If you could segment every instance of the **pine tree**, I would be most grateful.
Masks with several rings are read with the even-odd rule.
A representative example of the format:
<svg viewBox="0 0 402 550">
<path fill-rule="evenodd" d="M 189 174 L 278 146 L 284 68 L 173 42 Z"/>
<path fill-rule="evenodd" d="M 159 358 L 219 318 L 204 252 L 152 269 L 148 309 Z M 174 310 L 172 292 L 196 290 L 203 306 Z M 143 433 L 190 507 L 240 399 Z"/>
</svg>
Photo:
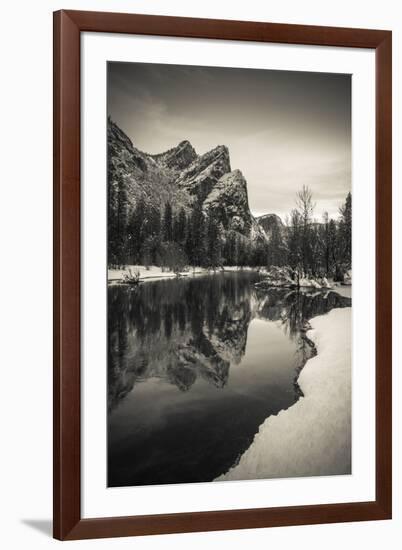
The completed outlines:
<svg viewBox="0 0 402 550">
<path fill-rule="evenodd" d="M 339 253 L 339 249 L 338 244 L 339 244 L 338 235 L 338 230 L 335 221 L 331 218 L 329 222 L 328 229 L 329 249 L 329 253 L 331 265 L 331 271 L 334 275 L 334 281 L 343 281 L 343 275 L 340 263 Z"/>
<path fill-rule="evenodd" d="M 339 235 L 340 241 L 340 248 L 341 252 L 342 260 L 345 264 L 346 269 L 350 269 L 352 260 L 352 197 L 350 191 L 346 198 L 344 205 L 342 205 L 340 209 L 341 218 Z"/>
<path fill-rule="evenodd" d="M 152 243 L 149 248 L 150 249 L 151 261 L 153 264 L 157 264 L 158 253 L 162 239 L 161 232 L 162 226 L 161 213 L 159 209 L 154 209 L 150 212 L 149 221 L 149 241 Z"/>
<path fill-rule="evenodd" d="M 183 207 L 181 207 L 178 214 L 174 217 L 173 230 L 173 240 L 180 245 L 184 245 L 186 236 L 186 215 Z"/>
<path fill-rule="evenodd" d="M 191 265 L 196 266 L 200 266 L 205 264 L 205 224 L 204 215 L 202 209 L 202 201 L 197 200 L 193 208 L 188 226 L 186 245 L 186 249 Z"/>
<path fill-rule="evenodd" d="M 222 249 L 223 261 L 225 265 L 231 266 L 236 265 L 235 254 L 235 246 L 236 248 L 235 239 L 235 233 L 232 231 L 228 231 L 225 235 L 224 243 Z"/>
<path fill-rule="evenodd" d="M 167 201 L 165 205 L 164 215 L 163 220 L 163 239 L 164 241 L 169 242 L 173 240 L 173 236 L 172 209 L 171 205 L 169 201 Z"/>
<path fill-rule="evenodd" d="M 314 277 L 318 275 L 321 271 L 321 259 L 322 245 L 320 237 L 320 229 L 318 224 L 311 224 L 309 232 L 309 258 L 310 272 Z"/>
<path fill-rule="evenodd" d="M 118 252 L 119 245 L 118 230 L 118 206 L 119 184 L 117 171 L 115 165 L 109 159 L 108 168 L 108 177 L 107 181 L 108 189 L 108 264 L 115 265 L 119 263 Z"/>
<path fill-rule="evenodd" d="M 127 261 L 127 248 L 126 250 L 127 241 L 128 208 L 128 202 L 126 186 L 123 177 L 119 177 L 118 181 L 117 202 L 116 236 L 116 256 L 119 264 L 125 264 Z"/>
<path fill-rule="evenodd" d="M 274 223 L 272 227 L 269 245 L 269 254 L 271 265 L 279 266 L 283 265 L 286 261 L 284 257 L 285 254 L 284 245 L 280 228 L 278 224 Z"/>
<path fill-rule="evenodd" d="M 146 214 L 146 206 L 144 198 L 140 197 L 131 214 L 128 226 L 128 249 L 129 261 L 134 264 L 140 263 L 141 259 L 143 243 L 146 237 L 144 233 Z"/>
<path fill-rule="evenodd" d="M 218 224 L 212 211 L 210 211 L 208 217 L 206 232 L 206 240 L 207 262 L 208 266 L 214 269 L 222 264 L 221 249 L 221 240 L 219 228 Z"/>
<path fill-rule="evenodd" d="M 247 260 L 248 265 L 257 267 L 266 266 L 268 265 L 267 257 L 268 258 L 268 247 L 265 242 L 257 241 L 254 245 L 250 246 L 250 249 L 248 253 L 248 262 Z"/>
<path fill-rule="evenodd" d="M 117 203 L 118 191 L 116 182 L 111 178 L 113 177 L 110 171 L 108 173 L 108 262 L 110 265 L 114 265 L 118 263 L 117 254 Z"/>
<path fill-rule="evenodd" d="M 237 233 L 236 236 L 236 243 L 237 261 L 237 265 L 241 267 L 243 267 L 248 264 L 247 259 L 247 246 L 244 238 L 241 234 Z"/>
<path fill-rule="evenodd" d="M 145 209 L 144 221 L 144 225 L 143 230 L 145 238 L 159 236 L 161 229 L 161 220 L 160 213 L 159 209 L 155 208 L 151 206 L 146 206 Z"/>
<path fill-rule="evenodd" d="M 323 259 L 322 263 L 324 267 L 326 276 L 329 276 L 330 272 L 330 251 L 329 228 L 329 219 L 328 212 L 324 212 L 323 219 L 322 233 Z"/>
</svg>

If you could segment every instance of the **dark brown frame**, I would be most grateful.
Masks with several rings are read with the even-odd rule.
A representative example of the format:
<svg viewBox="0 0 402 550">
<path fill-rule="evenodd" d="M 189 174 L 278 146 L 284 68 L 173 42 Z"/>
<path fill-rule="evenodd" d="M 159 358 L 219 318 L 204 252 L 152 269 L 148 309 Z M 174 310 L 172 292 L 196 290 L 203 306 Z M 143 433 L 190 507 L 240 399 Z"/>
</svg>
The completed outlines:
<svg viewBox="0 0 402 550">
<path fill-rule="evenodd" d="M 391 282 L 391 248 L 391 93 L 392 35 L 390 31 L 338 28 L 221 20 L 62 10 L 54 13 L 54 537 L 62 540 L 279 526 L 390 519 L 392 511 L 391 372 Z M 376 500 L 371 502 L 348 503 L 155 515 L 82 519 L 80 505 L 81 482 L 80 460 L 80 175 L 80 35 L 84 31 L 166 36 L 365 48 L 375 49 L 376 63 Z"/>
</svg>

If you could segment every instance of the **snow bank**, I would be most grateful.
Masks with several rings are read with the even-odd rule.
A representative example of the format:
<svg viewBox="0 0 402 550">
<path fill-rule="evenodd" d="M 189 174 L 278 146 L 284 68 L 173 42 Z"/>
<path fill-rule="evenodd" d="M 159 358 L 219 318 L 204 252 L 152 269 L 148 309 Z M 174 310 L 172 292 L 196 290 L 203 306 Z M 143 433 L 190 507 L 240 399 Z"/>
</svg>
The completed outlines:
<svg viewBox="0 0 402 550">
<path fill-rule="evenodd" d="M 238 464 L 216 480 L 238 480 L 264 478 L 346 474 L 351 474 L 351 308 L 334 310 L 311 321 L 312 329 L 308 336 L 316 343 L 318 354 L 307 362 L 299 377 L 298 382 L 304 394 L 292 407 L 266 419 L 259 429 L 250 447 L 242 456 Z"/>
<path fill-rule="evenodd" d="M 155 280 L 167 278 L 173 278 L 177 277 L 176 273 L 171 271 L 162 271 L 162 267 L 150 266 L 148 271 L 145 266 L 135 265 L 131 265 L 121 269 L 108 269 L 108 282 L 119 282 L 124 279 L 124 275 L 128 274 L 128 269 L 131 269 L 132 273 L 139 272 L 141 282 L 148 279 Z M 191 276 L 195 274 L 202 274 L 208 272 L 203 268 L 192 268 L 187 271 L 180 272 L 180 276 Z"/>
<path fill-rule="evenodd" d="M 162 271 L 162 268 L 157 266 L 150 266 L 148 271 L 145 266 L 137 265 L 130 265 L 120 269 L 108 269 L 108 282 L 115 283 L 123 281 L 124 276 L 128 274 L 128 270 L 131 269 L 132 273 L 139 272 L 141 281 L 152 280 L 157 280 L 167 278 L 173 278 L 177 277 L 176 273 L 171 271 Z M 179 272 L 181 277 L 207 274 L 209 273 L 213 273 L 213 270 L 209 270 L 201 267 L 189 267 L 187 271 Z M 254 267 L 225 266 L 223 272 L 242 271 L 258 271 L 258 269 Z M 222 269 L 216 267 L 216 273 L 222 272 Z"/>
<path fill-rule="evenodd" d="M 327 278 L 324 277 L 318 281 L 318 280 L 311 278 L 300 278 L 299 282 L 299 286 L 302 288 L 309 288 L 324 289 L 328 289 L 332 288 Z"/>
<path fill-rule="evenodd" d="M 290 266 L 273 266 L 268 270 L 261 270 L 261 274 L 265 275 L 265 279 L 264 279 L 255 285 L 261 288 L 279 287 L 290 288 L 299 288 L 328 289 L 333 288 L 326 277 L 309 278 L 303 276 L 298 279 L 297 274 Z"/>
</svg>

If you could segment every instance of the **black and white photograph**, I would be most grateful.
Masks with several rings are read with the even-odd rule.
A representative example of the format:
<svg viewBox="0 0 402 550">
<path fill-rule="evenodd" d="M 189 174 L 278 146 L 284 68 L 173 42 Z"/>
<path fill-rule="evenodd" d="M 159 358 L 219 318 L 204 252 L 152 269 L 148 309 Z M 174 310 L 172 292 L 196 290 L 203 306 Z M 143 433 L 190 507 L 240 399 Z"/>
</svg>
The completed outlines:
<svg viewBox="0 0 402 550">
<path fill-rule="evenodd" d="M 3 249 L 2 337 L 1 522 L 0 547 L 9 550 L 52 550 L 63 541 L 79 541 L 79 550 L 124 550 L 135 544 L 135 550 L 260 550 L 271 546 L 301 550 L 394 550 L 402 538 L 402 508 L 398 500 L 402 469 L 402 402 L 398 385 L 402 380 L 402 158 L 401 79 L 402 23 L 395 3 L 337 2 L 336 7 L 322 1 L 240 2 L 157 0 L 76 0 L 68 5 L 52 0 L 18 0 L 2 5 L 2 196 L 0 221 Z"/>
<path fill-rule="evenodd" d="M 107 487 L 115 487 L 352 474 L 351 407 L 352 215 L 351 156 L 351 74 L 118 62 L 109 61 L 107 67 L 107 412 Z"/>
</svg>

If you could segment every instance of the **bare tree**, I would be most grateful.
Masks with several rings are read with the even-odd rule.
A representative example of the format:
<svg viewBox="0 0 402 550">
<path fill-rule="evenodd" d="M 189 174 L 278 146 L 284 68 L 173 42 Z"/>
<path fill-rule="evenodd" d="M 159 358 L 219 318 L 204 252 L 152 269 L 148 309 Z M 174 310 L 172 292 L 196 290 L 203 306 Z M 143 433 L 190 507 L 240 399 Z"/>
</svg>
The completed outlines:
<svg viewBox="0 0 402 550">
<path fill-rule="evenodd" d="M 309 187 L 303 184 L 302 191 L 297 192 L 296 199 L 296 204 L 299 211 L 302 217 L 303 225 L 310 224 L 313 217 L 314 210 L 316 205 L 313 201 L 313 196 L 311 191 Z"/>
<path fill-rule="evenodd" d="M 302 226 L 301 231 L 301 246 L 302 262 L 304 274 L 307 274 L 310 269 L 314 271 L 314 267 L 312 264 L 312 252 L 311 241 L 312 237 L 311 230 L 311 224 L 315 207 L 315 203 L 313 201 L 312 193 L 308 186 L 303 185 L 302 190 L 297 193 L 296 199 L 296 203 L 301 219 Z"/>
</svg>

